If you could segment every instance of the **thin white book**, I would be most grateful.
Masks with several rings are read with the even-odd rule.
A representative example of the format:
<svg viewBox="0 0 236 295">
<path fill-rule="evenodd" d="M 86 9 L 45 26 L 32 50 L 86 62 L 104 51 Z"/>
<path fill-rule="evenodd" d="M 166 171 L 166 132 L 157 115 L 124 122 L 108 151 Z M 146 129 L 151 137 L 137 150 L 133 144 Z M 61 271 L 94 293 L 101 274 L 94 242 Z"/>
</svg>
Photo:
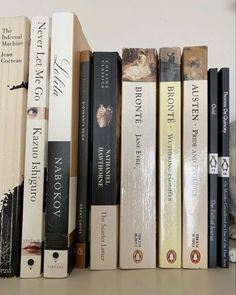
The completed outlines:
<svg viewBox="0 0 236 295">
<path fill-rule="evenodd" d="M 45 177 L 47 161 L 47 138 L 48 116 L 48 99 L 49 77 L 50 34 L 50 18 L 43 16 L 32 17 L 31 24 L 31 39 L 30 52 L 29 77 L 27 107 L 26 132 L 25 170 L 24 192 L 23 211 L 21 261 L 20 276 L 23 278 L 29 278 L 40 277 L 42 270 L 42 256 L 44 236 L 44 214 L 43 210 L 45 190 L 44 192 L 45 182 Z"/>
<path fill-rule="evenodd" d="M 78 101 L 79 79 L 80 51 L 90 49 L 84 36 L 78 19 L 75 14 L 69 12 L 53 13 L 52 20 L 50 78 L 49 109 L 48 146 L 48 174 L 45 233 L 44 270 L 44 277 L 53 277 L 60 278 L 67 277 L 74 266 L 74 246 L 75 236 L 77 177 L 78 124 L 78 114 L 79 106 Z"/>
</svg>

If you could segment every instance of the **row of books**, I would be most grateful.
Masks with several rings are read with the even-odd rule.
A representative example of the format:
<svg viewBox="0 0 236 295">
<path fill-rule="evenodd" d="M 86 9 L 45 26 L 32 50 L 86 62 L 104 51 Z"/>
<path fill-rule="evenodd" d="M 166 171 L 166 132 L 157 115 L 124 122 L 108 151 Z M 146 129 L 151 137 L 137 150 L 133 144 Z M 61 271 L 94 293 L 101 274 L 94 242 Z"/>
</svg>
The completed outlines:
<svg viewBox="0 0 236 295">
<path fill-rule="evenodd" d="M 43 271 L 44 277 L 66 277 L 75 266 L 82 268 L 89 266 L 94 270 L 114 269 L 118 266 L 123 269 L 155 268 L 157 264 L 162 268 L 187 268 L 228 267 L 229 133 L 229 68 L 224 68 L 218 73 L 217 69 L 207 70 L 207 46 L 184 47 L 182 57 L 180 48 L 161 48 L 157 58 L 156 49 L 130 48 L 123 49 L 122 60 L 117 52 L 96 52 L 92 54 L 77 18 L 73 13 L 54 13 L 51 20 L 47 17 L 32 17 L 31 24 L 26 17 L 0 18 L 1 41 L 0 83 L 0 135 L 2 140 L 0 154 L 0 276 L 39 277 Z"/>
</svg>

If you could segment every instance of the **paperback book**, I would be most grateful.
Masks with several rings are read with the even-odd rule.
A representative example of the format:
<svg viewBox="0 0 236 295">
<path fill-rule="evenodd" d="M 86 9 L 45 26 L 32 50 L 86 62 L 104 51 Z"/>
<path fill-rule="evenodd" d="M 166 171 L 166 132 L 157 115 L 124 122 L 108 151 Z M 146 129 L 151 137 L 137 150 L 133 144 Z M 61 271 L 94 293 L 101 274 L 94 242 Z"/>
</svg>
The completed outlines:
<svg viewBox="0 0 236 295">
<path fill-rule="evenodd" d="M 22 221 L 23 191 L 24 170 L 25 142 L 26 109 L 27 97 L 28 73 L 28 51 L 30 36 L 30 23 L 28 19 L 24 17 L 10 17 L 8 18 L 0 18 L 0 52 L 1 56 L 0 61 L 0 135 L 1 139 L 0 150 L 0 276 L 7 277 L 19 276 L 20 272 L 21 239 Z"/>
<path fill-rule="evenodd" d="M 158 151 L 159 169 L 158 178 L 159 176 L 159 185 L 158 206 L 159 210 L 158 219 L 158 263 L 161 268 L 181 268 L 181 214 L 182 216 L 181 203 L 182 196 L 181 193 L 181 71 L 180 67 L 181 61 L 181 48 L 161 48 L 159 56 L 159 77 L 160 81 L 159 90 L 159 145 Z"/>
<path fill-rule="evenodd" d="M 82 51 L 80 57 L 80 77 L 79 100 L 79 119 L 78 164 L 78 181 L 76 223 L 76 267 L 81 268 L 86 268 L 89 263 L 89 219 L 91 199 L 91 191 L 90 187 L 91 183 L 91 159 L 92 161 L 91 152 L 91 89 L 92 67 L 92 53 L 89 51 Z"/>
<path fill-rule="evenodd" d="M 120 109 L 121 105 L 120 88 L 121 84 L 120 77 L 120 71 L 121 67 L 120 58 L 117 52 L 94 52 L 93 57 L 93 103 L 92 120 L 93 124 L 92 137 L 92 194 L 91 217 L 91 248 L 90 269 L 95 270 L 116 269 L 118 262 L 118 243 L 119 195 L 120 155 Z"/>
<path fill-rule="evenodd" d="M 46 211 L 46 235 L 44 257 L 44 276 L 61 278 L 67 277 L 74 267 L 75 259 L 74 255 L 76 210 L 77 170 L 78 128 L 78 110 L 79 106 L 78 101 L 79 61 L 80 51 L 88 49 L 88 46 L 83 34 L 78 18 L 73 13 L 65 12 L 53 14 L 52 19 L 51 56 L 49 108 L 48 149 L 48 177 Z"/>
<path fill-rule="evenodd" d="M 120 249 L 119 264 L 121 269 L 152 268 L 156 268 L 156 164 L 156 114 L 157 100 L 156 96 L 157 58 L 155 49 L 130 48 L 123 49 L 122 66 L 122 100 L 121 155 L 121 193 L 120 226 Z"/>
<path fill-rule="evenodd" d="M 208 74 L 208 112 L 209 112 L 208 119 L 208 162 L 209 160 L 208 167 L 209 172 L 208 179 L 208 242 L 208 268 L 217 268 L 217 225 L 218 185 L 218 71 L 215 67 L 214 69 L 209 69 Z"/>
<path fill-rule="evenodd" d="M 208 143 L 208 110 L 207 87 L 207 46 L 196 46 L 194 47 L 185 47 L 183 50 L 183 142 L 182 146 L 183 172 L 183 225 L 182 264 L 183 268 L 201 268 L 206 269 L 208 266 Z"/>
<path fill-rule="evenodd" d="M 44 234 L 44 218 L 45 186 L 47 158 L 47 133 L 48 111 L 49 64 L 50 30 L 50 19 L 47 17 L 42 17 L 33 17 L 31 21 L 31 37 L 28 92 L 26 130 L 25 170 L 23 210 L 22 233 L 21 258 L 21 267 L 20 276 L 23 278 L 39 277 L 42 272 L 42 257 Z"/>
<path fill-rule="evenodd" d="M 229 173 L 230 169 L 229 148 L 229 68 L 222 68 L 219 72 L 218 76 L 219 112 L 219 167 L 218 176 L 219 174 L 218 183 L 218 206 L 218 260 L 218 264 L 220 267 L 227 268 L 229 267 Z"/>
</svg>

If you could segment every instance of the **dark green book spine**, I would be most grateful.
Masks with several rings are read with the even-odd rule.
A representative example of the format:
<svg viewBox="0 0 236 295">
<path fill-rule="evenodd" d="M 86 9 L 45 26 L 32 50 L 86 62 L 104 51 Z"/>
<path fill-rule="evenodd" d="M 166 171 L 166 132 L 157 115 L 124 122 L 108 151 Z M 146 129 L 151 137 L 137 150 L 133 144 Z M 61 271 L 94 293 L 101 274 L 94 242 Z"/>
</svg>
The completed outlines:
<svg viewBox="0 0 236 295">
<path fill-rule="evenodd" d="M 209 219 L 208 228 L 208 268 L 217 268 L 217 217 L 218 189 L 217 184 L 218 186 L 218 69 L 209 69 L 208 74 L 208 101 L 209 105 L 208 124 L 208 148 L 209 158 L 208 156 L 209 164 L 208 187 L 208 221 Z"/>
<path fill-rule="evenodd" d="M 219 156 L 219 176 L 218 181 L 219 205 L 218 216 L 219 214 L 218 225 L 218 264 L 220 267 L 227 268 L 229 267 L 229 164 L 230 166 L 229 159 L 229 68 L 222 68 L 219 72 L 218 80 L 219 90 Z"/>
<path fill-rule="evenodd" d="M 92 59 L 91 51 L 82 51 L 80 57 L 80 75 L 79 106 L 79 122 L 78 155 L 78 180 L 77 201 L 76 224 L 76 268 L 86 268 L 89 264 L 89 215 L 91 199 L 90 198 L 90 173 L 91 151 L 90 135 L 91 123 L 91 81 Z"/>
</svg>

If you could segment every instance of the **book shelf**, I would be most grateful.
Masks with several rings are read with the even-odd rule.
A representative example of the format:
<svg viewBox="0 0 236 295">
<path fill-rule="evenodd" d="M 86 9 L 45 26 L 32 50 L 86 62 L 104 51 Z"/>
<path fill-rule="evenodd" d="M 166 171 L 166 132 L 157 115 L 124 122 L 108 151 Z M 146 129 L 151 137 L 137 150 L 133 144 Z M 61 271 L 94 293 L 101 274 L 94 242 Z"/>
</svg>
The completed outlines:
<svg viewBox="0 0 236 295">
<path fill-rule="evenodd" d="M 230 87 L 231 121 L 236 118 L 235 109 L 235 5 L 233 0 L 210 0 L 206 1 L 184 0 L 177 1 L 165 0 L 128 1 L 122 0 L 95 0 L 91 1 L 85 0 L 74 1 L 58 0 L 42 0 L 38 2 L 27 0 L 18 1 L 12 0 L 6 1 L 0 0 L 1 7 L 0 16 L 30 15 L 50 15 L 56 11 L 73 11 L 78 15 L 85 34 L 93 50 L 117 51 L 121 52 L 122 47 L 157 47 L 166 46 L 209 45 L 209 67 L 219 67 L 226 66 L 230 67 L 231 80 Z M 154 269 L 150 270 L 104 271 L 74 270 L 68 279 L 55 280 L 49 279 L 0 279 L 0 295 L 16 294 L 20 295 L 31 294 L 37 295 L 42 294 L 92 294 L 113 294 L 148 294 L 203 295 L 208 294 L 219 295 L 223 294 L 236 295 L 236 264 L 231 264 L 229 269 L 197 270 L 166 270 Z"/>
<path fill-rule="evenodd" d="M 210 294 L 219 295 L 225 294 L 230 295 L 235 295 L 235 280 L 236 272 L 235 265 L 231 264 L 229 270 L 220 269 L 204 270 L 162 270 L 158 269 L 144 270 L 131 270 L 101 271 L 79 270 L 74 270 L 69 278 L 65 279 L 1 279 L 0 284 L 0 293 L 9 295 L 13 294 L 17 291 L 18 295 L 32 294 L 37 295 L 41 294 L 46 295 L 56 294 L 58 295 L 71 294 L 69 295 L 80 294 L 113 295 L 130 294 L 141 295 L 145 294 L 152 295 L 160 294 L 167 295 L 171 294 L 180 295 L 206 295 Z"/>
</svg>

